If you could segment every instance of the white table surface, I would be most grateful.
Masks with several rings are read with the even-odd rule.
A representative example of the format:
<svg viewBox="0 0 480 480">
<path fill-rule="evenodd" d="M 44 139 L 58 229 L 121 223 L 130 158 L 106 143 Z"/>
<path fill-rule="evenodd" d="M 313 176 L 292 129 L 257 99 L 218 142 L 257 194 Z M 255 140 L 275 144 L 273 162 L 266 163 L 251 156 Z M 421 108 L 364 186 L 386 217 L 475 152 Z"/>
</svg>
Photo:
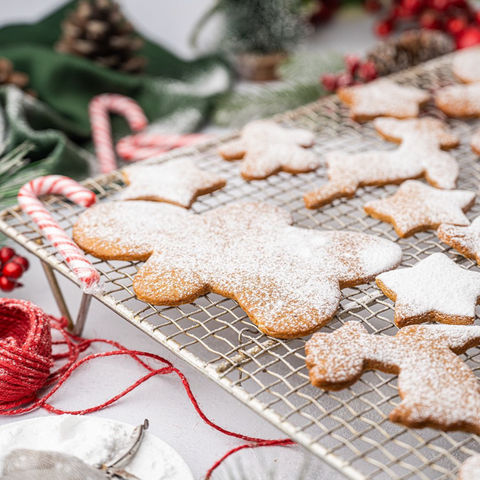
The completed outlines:
<svg viewBox="0 0 480 480">
<path fill-rule="evenodd" d="M 141 423 L 145 417 L 149 418 L 152 432 L 174 447 L 186 460 L 196 479 L 201 479 L 209 467 L 226 452 L 243 442 L 224 436 L 204 424 L 192 407 L 179 380 L 172 375 L 153 378 L 114 405 L 94 415 L 135 424 Z M 84 335 L 115 340 L 132 349 L 154 352 L 170 360 L 185 373 L 200 404 L 209 418 L 225 428 L 248 435 L 266 438 L 283 438 L 282 433 L 176 357 L 105 307 L 94 300 L 90 312 Z M 343 477 L 299 447 L 267 448 L 243 451 L 230 458 L 213 478 L 233 480 L 298 480 L 300 471 L 306 464 L 308 472 L 303 476 L 303 480 L 338 480 Z M 119 0 L 126 13 L 142 33 L 163 44 L 182 57 L 191 58 L 195 56 L 188 44 L 188 34 L 200 15 L 212 4 L 212 0 Z M 68 409 L 82 409 L 101 403 L 123 389 L 144 373 L 131 359 L 116 358 L 98 360 L 74 374 L 65 387 L 57 393 L 52 401 L 58 407 Z M 308 42 L 307 48 L 362 53 L 375 42 L 371 29 L 372 19 L 346 15 L 320 29 Z M 24 278 L 24 288 L 16 290 L 8 296 L 30 300 L 49 313 L 59 314 L 38 259 L 27 254 L 32 266 Z M 65 1 L 59 0 L 1 0 L 0 24 L 34 21 Z M 72 312 L 76 312 L 80 298 L 80 291 L 71 283 L 58 275 L 60 283 Z M 44 410 L 23 416 L 22 419 L 48 415 Z M 0 417 L 0 426 L 20 419 Z M 17 245 L 18 253 L 25 254 Z"/>
</svg>

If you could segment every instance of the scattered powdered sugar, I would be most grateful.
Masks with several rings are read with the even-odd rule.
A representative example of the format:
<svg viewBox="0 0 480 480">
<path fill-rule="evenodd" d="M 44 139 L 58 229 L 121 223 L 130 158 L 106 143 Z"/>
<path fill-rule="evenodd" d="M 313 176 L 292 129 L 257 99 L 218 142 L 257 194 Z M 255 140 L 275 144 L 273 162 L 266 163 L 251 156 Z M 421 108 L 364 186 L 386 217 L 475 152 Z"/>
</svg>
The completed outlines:
<svg viewBox="0 0 480 480">
<path fill-rule="evenodd" d="M 338 94 L 340 99 L 351 105 L 351 113 L 354 118 L 373 118 L 381 116 L 390 116 L 400 118 L 418 117 L 419 113 L 419 105 L 428 102 L 431 94 L 418 88 L 400 85 L 390 80 L 384 79 L 379 79 L 364 85 L 343 88 L 339 90 Z"/>
<path fill-rule="evenodd" d="M 219 149 L 219 153 L 227 160 L 243 159 L 241 169 L 241 173 L 243 177 L 250 180 L 266 178 L 271 175 L 283 171 L 294 173 L 303 173 L 315 170 L 320 166 L 320 159 L 315 153 L 305 149 L 314 145 L 315 139 L 314 133 L 303 129 L 286 128 L 272 121 L 264 120 L 259 120 L 247 124 L 242 130 L 240 139 L 222 145 Z"/>
<path fill-rule="evenodd" d="M 142 164 L 128 167 L 123 171 L 126 182 L 130 185 L 122 192 L 122 200 L 150 200 L 171 203 L 188 209 L 197 197 L 224 187 L 227 183 L 224 179 L 214 174 L 203 171 L 196 167 L 192 159 L 188 158 L 180 158 L 161 164 L 150 165 Z"/>
<path fill-rule="evenodd" d="M 453 61 L 452 68 L 454 75 L 458 77 L 462 81 L 466 83 L 473 83 L 480 82 L 480 47 L 474 47 L 456 53 Z"/>
<path fill-rule="evenodd" d="M 477 454 L 470 457 L 463 463 L 459 471 L 458 480 L 476 480 L 480 479 L 480 454 Z"/>
<path fill-rule="evenodd" d="M 165 205 L 140 202 L 117 202 L 94 207 L 83 214 L 75 228 L 75 239 L 82 248 L 103 259 L 110 246 L 117 259 L 122 259 L 122 247 L 125 251 L 124 258 L 144 257 L 146 252 L 155 251 L 134 279 L 134 289 L 140 299 L 156 305 L 185 304 L 210 291 L 237 300 L 255 324 L 268 335 L 286 338 L 303 336 L 316 330 L 330 321 L 337 309 L 340 298 L 340 288 L 357 285 L 372 280 L 378 273 L 397 267 L 401 260 L 402 249 L 392 242 L 364 234 L 349 232 L 323 232 L 292 227 L 290 215 L 284 210 L 263 203 L 236 203 L 199 215 L 186 215 L 183 209 L 170 206 L 168 219 L 161 220 Z M 135 214 L 131 204 L 138 205 Z M 176 219 L 174 211 L 181 212 Z"/>
<path fill-rule="evenodd" d="M 480 115 L 480 84 L 471 84 L 467 85 L 455 85 L 446 87 L 439 90 L 436 93 L 435 101 L 438 108 L 448 115 L 454 117 L 472 117 Z"/>
<path fill-rule="evenodd" d="M 424 176 L 430 184 L 438 188 L 451 189 L 455 187 L 459 171 L 459 167 L 453 156 L 446 152 L 441 150 L 440 146 L 442 141 L 451 145 L 455 138 L 446 133 L 442 123 L 437 120 L 428 118 L 424 119 L 404 120 L 381 118 L 375 121 L 376 129 L 391 139 L 403 139 L 402 145 L 394 151 L 368 151 L 353 155 L 345 152 L 331 152 L 326 157 L 327 170 L 329 179 L 327 184 L 314 191 L 307 193 L 304 198 L 307 208 L 318 208 L 340 197 L 352 197 L 358 188 L 368 186 L 381 186 L 389 184 L 397 184 L 409 179 L 418 178 Z M 430 125 L 431 129 L 426 128 Z"/>
<path fill-rule="evenodd" d="M 47 417 L 9 424 L 3 427 L 0 437 L 0 472 L 1 470 L 1 458 L 7 456 L 11 451 L 19 449 L 27 449 L 57 452 L 75 456 L 90 466 L 109 461 L 124 447 L 128 444 L 133 427 L 119 422 L 99 418 L 62 415 L 57 417 Z M 147 432 L 141 446 L 136 455 L 125 469 L 142 480 L 186 480 L 193 479 L 188 467 L 180 456 L 167 444 Z"/>
<path fill-rule="evenodd" d="M 392 224 L 400 237 L 407 237 L 417 232 L 429 229 L 436 229 L 443 223 L 457 225 L 469 225 L 469 220 L 464 214 L 473 204 L 475 200 L 475 192 L 456 190 L 446 191 L 435 189 L 418 181 L 410 180 L 403 183 L 392 196 L 367 203 L 364 208 L 369 215 Z"/>
<path fill-rule="evenodd" d="M 475 260 L 480 264 L 480 217 L 477 217 L 472 223 L 472 224 L 466 227 L 462 227 L 444 224 L 440 226 L 437 232 L 437 236 L 441 241 L 454 248 L 467 257 Z"/>
<path fill-rule="evenodd" d="M 390 414 L 390 420 L 415 428 L 429 426 L 445 430 L 465 430 L 480 434 L 480 386 L 474 374 L 457 355 L 480 343 L 480 326 L 416 325 L 403 328 L 394 336 L 388 336 L 368 334 L 367 330 L 358 322 L 349 322 L 331 334 L 316 333 L 306 345 L 307 361 L 311 381 L 315 386 L 336 390 L 347 387 L 359 379 L 364 371 L 374 369 L 398 375 L 398 387 L 402 402 Z"/>
<path fill-rule="evenodd" d="M 396 300 L 395 311 L 395 321 L 399 327 L 413 323 L 419 323 L 436 320 L 443 323 L 473 323 L 475 318 L 475 309 L 480 293 L 480 274 L 461 267 L 443 253 L 435 253 L 419 262 L 411 268 L 385 272 L 377 277 L 377 283 L 387 296 L 392 297 L 392 293 Z"/>
</svg>

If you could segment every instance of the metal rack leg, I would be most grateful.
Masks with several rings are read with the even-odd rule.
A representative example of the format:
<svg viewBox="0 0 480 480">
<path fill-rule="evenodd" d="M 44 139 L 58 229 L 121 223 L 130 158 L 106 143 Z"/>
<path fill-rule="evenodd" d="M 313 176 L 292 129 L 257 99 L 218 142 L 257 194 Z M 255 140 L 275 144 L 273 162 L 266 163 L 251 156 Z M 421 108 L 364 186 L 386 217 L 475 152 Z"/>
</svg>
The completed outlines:
<svg viewBox="0 0 480 480">
<path fill-rule="evenodd" d="M 56 278 L 53 270 L 46 262 L 42 261 L 42 265 L 56 302 L 62 316 L 66 318 L 68 322 L 68 328 L 74 335 L 81 336 L 85 325 L 92 298 L 92 295 L 88 294 L 83 294 L 75 323 L 73 322 L 62 292 Z"/>
</svg>

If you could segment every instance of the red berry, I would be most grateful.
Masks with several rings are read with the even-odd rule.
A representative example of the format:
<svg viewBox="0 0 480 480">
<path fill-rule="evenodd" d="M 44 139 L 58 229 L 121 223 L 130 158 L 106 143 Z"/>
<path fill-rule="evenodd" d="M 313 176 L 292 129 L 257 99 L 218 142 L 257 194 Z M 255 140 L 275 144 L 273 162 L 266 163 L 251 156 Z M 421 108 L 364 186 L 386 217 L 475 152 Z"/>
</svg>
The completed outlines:
<svg viewBox="0 0 480 480">
<path fill-rule="evenodd" d="M 422 5 L 422 1 L 420 0 L 402 0 L 402 5 L 407 11 L 411 12 L 412 15 L 416 13 L 421 9 Z"/>
<path fill-rule="evenodd" d="M 354 80 L 353 76 L 349 73 L 345 72 L 338 76 L 337 81 L 337 88 L 350 86 L 353 84 Z"/>
<path fill-rule="evenodd" d="M 366 11 L 373 13 L 379 11 L 381 8 L 381 4 L 379 0 L 365 0 L 365 7 Z"/>
<path fill-rule="evenodd" d="M 0 250 L 0 261 L 3 265 L 4 264 L 10 260 L 11 258 L 15 256 L 15 250 L 9 247 L 2 247 Z"/>
<path fill-rule="evenodd" d="M 383 20 L 378 22 L 377 22 L 375 26 L 375 31 L 376 35 L 381 36 L 386 36 L 390 34 L 393 30 L 393 21 L 391 20 Z"/>
<path fill-rule="evenodd" d="M 377 78 L 378 74 L 374 63 L 370 61 L 369 61 L 362 63 L 359 68 L 358 73 L 359 77 L 365 81 L 366 82 L 368 82 Z"/>
<path fill-rule="evenodd" d="M 450 4 L 449 0 L 431 0 L 431 4 L 432 8 L 438 11 L 444 11 L 448 8 Z"/>
<path fill-rule="evenodd" d="M 29 269 L 29 262 L 27 258 L 20 256 L 15 256 L 11 261 L 21 266 L 24 272 Z"/>
<path fill-rule="evenodd" d="M 23 269 L 22 266 L 14 262 L 9 262 L 3 266 L 2 270 L 2 274 L 6 277 L 10 279 L 16 279 L 20 278 L 23 273 Z"/>
<path fill-rule="evenodd" d="M 435 11 L 430 10 L 423 12 L 419 20 L 420 25 L 424 28 L 427 29 L 437 29 L 440 27 L 440 23 L 438 19 L 438 17 Z"/>
<path fill-rule="evenodd" d="M 464 31 L 467 25 L 467 23 L 465 19 L 461 18 L 452 18 L 448 20 L 446 27 L 448 32 L 455 36 L 456 36 Z"/>
<path fill-rule="evenodd" d="M 8 279 L 8 278 L 2 276 L 1 278 L 0 276 L 0 289 L 6 292 L 12 291 L 15 287 L 16 286 L 16 282 Z"/>
<path fill-rule="evenodd" d="M 478 24 L 480 24 L 480 10 L 476 11 L 474 15 L 475 15 L 475 19 Z"/>
<path fill-rule="evenodd" d="M 337 77 L 335 74 L 331 73 L 326 73 L 328 74 L 324 74 L 321 78 L 321 82 L 323 86 L 328 92 L 332 92 L 336 90 L 337 86 Z"/>
<path fill-rule="evenodd" d="M 351 54 L 347 54 L 344 58 L 345 65 L 348 73 L 349 73 L 353 76 L 356 72 L 360 64 L 360 59 L 357 55 Z"/>
<path fill-rule="evenodd" d="M 480 30 L 475 27 L 467 27 L 457 38 L 457 48 L 460 49 L 466 48 L 480 43 Z"/>
</svg>

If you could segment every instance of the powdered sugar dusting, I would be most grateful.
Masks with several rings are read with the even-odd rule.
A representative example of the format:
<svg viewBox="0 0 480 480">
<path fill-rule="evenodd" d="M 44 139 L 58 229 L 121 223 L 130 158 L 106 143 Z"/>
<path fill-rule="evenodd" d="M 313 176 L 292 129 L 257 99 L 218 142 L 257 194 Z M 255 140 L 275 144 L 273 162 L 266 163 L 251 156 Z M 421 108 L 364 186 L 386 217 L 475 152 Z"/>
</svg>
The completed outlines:
<svg viewBox="0 0 480 480">
<path fill-rule="evenodd" d="M 431 94 L 418 88 L 400 85 L 390 80 L 384 79 L 379 79 L 364 85 L 343 88 L 339 90 L 338 94 L 339 98 L 347 103 L 351 106 L 351 114 L 353 118 L 359 120 L 372 119 L 381 116 L 390 116 L 398 118 L 404 118 L 417 117 L 419 114 L 419 105 L 428 102 Z"/>
<path fill-rule="evenodd" d="M 442 191 L 428 186 L 418 181 L 410 180 L 402 184 L 393 196 L 367 203 L 364 208 L 369 215 L 392 224 L 400 237 L 407 237 L 417 232 L 430 229 L 436 229 L 443 223 L 458 225 L 469 225 L 469 220 L 464 214 L 473 204 L 475 200 L 475 193 L 463 190 Z"/>
<path fill-rule="evenodd" d="M 305 195 L 304 200 L 308 208 L 317 208 L 329 203 L 339 197 L 352 197 L 360 187 L 371 186 L 381 186 L 389 184 L 397 184 L 409 179 L 418 178 L 424 176 L 430 184 L 438 188 L 451 189 L 455 187 L 459 171 L 459 167 L 453 156 L 439 148 L 442 142 L 449 145 L 455 144 L 455 138 L 446 133 L 442 123 L 434 119 L 425 119 L 403 120 L 380 118 L 375 121 L 376 128 L 384 135 L 393 140 L 403 139 L 402 145 L 396 151 L 369 151 L 354 155 L 342 152 L 331 152 L 326 157 L 327 170 L 329 179 L 328 183 L 320 188 Z"/>
<path fill-rule="evenodd" d="M 444 224 L 440 226 L 437 232 L 438 238 L 443 242 L 451 246 L 467 257 L 475 260 L 480 264 L 480 217 L 478 217 L 467 227 L 462 227 Z"/>
<path fill-rule="evenodd" d="M 247 124 L 242 130 L 240 139 L 225 144 L 220 147 L 219 152 L 225 159 L 230 160 L 242 159 L 241 173 L 244 178 L 250 180 L 263 179 L 280 171 L 285 171 L 291 173 L 303 173 L 315 170 L 320 166 L 320 158 L 314 153 L 306 149 L 314 144 L 315 138 L 314 133 L 303 129 L 285 128 L 272 121 L 260 120 Z"/>
<path fill-rule="evenodd" d="M 363 372 L 371 369 L 398 374 L 398 387 L 402 402 L 390 414 L 390 420 L 415 428 L 429 426 L 445 430 L 465 430 L 480 434 L 480 384 L 470 369 L 457 355 L 480 343 L 480 326 L 416 325 L 403 328 L 393 337 L 369 334 L 359 322 L 349 322 L 330 334 L 316 333 L 306 345 L 307 361 L 311 380 L 314 385 L 327 389 L 337 390 L 350 385 L 360 378 Z"/>
<path fill-rule="evenodd" d="M 383 273 L 377 277 L 377 283 L 387 296 L 396 300 L 395 311 L 395 319 L 397 326 L 402 327 L 409 324 L 436 320 L 445 323 L 455 323 L 472 324 L 475 319 L 475 308 L 480 295 L 480 274 L 475 272 L 464 269 L 442 253 L 435 253 L 410 268 Z"/>
<path fill-rule="evenodd" d="M 454 85 L 443 88 L 437 91 L 435 99 L 437 107 L 449 116 L 462 118 L 463 117 L 475 117 L 480 115 L 480 84 L 471 84 L 467 85 Z"/>
<path fill-rule="evenodd" d="M 284 338 L 299 337 L 315 331 L 330 321 L 337 309 L 340 297 L 340 288 L 357 285 L 373 279 L 377 274 L 397 266 L 401 260 L 401 248 L 392 242 L 364 234 L 348 232 L 322 232 L 292 227 L 290 215 L 284 210 L 262 203 L 236 203 L 199 215 L 189 215 L 182 209 L 164 205 L 141 202 L 117 202 L 90 209 L 80 219 L 75 228 L 75 240 L 89 252 L 102 258 L 110 248 L 117 259 L 122 259 L 122 249 L 125 257 L 146 258 L 152 250 L 152 255 L 134 279 L 134 289 L 140 299 L 158 305 L 185 304 L 210 291 L 237 300 L 252 320 L 261 330 L 270 335 Z M 175 211 L 183 212 L 175 219 Z M 131 204 L 138 206 L 135 214 Z"/>
<path fill-rule="evenodd" d="M 170 203 L 188 208 L 198 196 L 214 191 L 225 186 L 226 181 L 217 175 L 203 171 L 197 168 L 192 160 L 188 158 L 181 158 L 157 165 L 140 164 L 128 167 L 123 171 L 126 182 L 130 185 L 122 192 L 122 200 L 152 200 Z"/>
<path fill-rule="evenodd" d="M 471 83 L 480 82 L 480 47 L 473 47 L 456 53 L 453 62 L 452 69 L 454 74 L 462 81 L 466 83 Z"/>
</svg>

